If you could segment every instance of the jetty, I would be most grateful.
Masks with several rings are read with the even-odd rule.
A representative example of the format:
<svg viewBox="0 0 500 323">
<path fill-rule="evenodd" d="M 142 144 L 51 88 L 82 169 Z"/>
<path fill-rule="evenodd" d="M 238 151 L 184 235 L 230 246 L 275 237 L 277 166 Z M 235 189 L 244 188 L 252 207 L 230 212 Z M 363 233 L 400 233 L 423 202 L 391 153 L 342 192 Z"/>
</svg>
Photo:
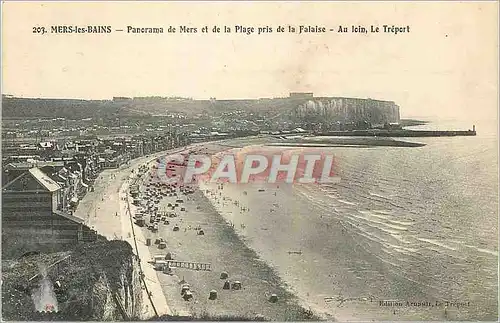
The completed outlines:
<svg viewBox="0 0 500 323">
<path fill-rule="evenodd" d="M 419 130 L 397 129 L 373 129 L 361 130 L 339 131 L 314 132 L 313 134 L 317 136 L 353 136 L 376 137 L 442 137 L 465 136 L 476 136 L 476 130 L 474 125 L 472 130 Z"/>
</svg>

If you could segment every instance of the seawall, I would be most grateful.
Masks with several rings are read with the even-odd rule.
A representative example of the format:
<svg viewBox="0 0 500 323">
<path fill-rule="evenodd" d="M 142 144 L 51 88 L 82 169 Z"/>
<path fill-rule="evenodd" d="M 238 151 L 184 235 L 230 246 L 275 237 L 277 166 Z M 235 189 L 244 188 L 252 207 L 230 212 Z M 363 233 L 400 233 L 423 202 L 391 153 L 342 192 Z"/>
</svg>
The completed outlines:
<svg viewBox="0 0 500 323">
<path fill-rule="evenodd" d="M 468 131 L 432 131 L 410 130 L 355 130 L 353 131 L 340 131 L 318 132 L 314 134 L 317 136 L 358 136 L 381 137 L 439 137 L 462 136 L 476 136 L 476 131 L 466 130 Z"/>
</svg>

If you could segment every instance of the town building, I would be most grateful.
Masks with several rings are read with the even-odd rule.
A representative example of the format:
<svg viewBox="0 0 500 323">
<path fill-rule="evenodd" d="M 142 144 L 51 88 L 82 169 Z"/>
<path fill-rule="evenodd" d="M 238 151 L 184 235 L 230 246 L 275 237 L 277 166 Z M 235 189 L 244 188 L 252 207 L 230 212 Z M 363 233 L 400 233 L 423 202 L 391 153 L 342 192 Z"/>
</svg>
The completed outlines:
<svg viewBox="0 0 500 323">
<path fill-rule="evenodd" d="M 23 171 L 18 170 L 20 174 L 5 184 L 2 188 L 2 246 L 8 246 L 8 251 L 11 255 L 19 256 L 27 252 L 35 251 L 52 252 L 60 250 L 66 246 L 95 239 L 96 234 L 84 224 L 84 220 L 79 218 L 64 210 L 65 197 L 63 187 L 35 166 Z"/>
</svg>

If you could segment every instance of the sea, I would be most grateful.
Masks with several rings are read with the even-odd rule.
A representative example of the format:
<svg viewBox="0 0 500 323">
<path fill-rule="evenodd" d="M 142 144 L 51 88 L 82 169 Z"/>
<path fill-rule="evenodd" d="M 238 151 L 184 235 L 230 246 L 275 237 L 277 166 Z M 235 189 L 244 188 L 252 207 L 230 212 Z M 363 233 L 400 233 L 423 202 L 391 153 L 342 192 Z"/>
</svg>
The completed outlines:
<svg viewBox="0 0 500 323">
<path fill-rule="evenodd" d="M 245 243 L 259 254 L 260 258 L 274 268 L 286 284 L 287 288 L 297 296 L 302 304 L 320 315 L 342 321 L 395 320 L 498 320 L 498 143 L 497 120 L 476 123 L 477 137 L 399 138 L 395 139 L 424 143 L 424 147 L 377 147 L 363 148 L 341 147 L 324 148 L 325 152 L 335 155 L 335 168 L 342 181 L 334 184 L 225 184 L 221 186 L 205 183 L 204 188 L 219 192 L 218 200 L 207 194 L 217 209 L 234 227 Z M 472 128 L 470 121 L 460 122 L 443 120 L 410 129 L 466 130 Z"/>
</svg>

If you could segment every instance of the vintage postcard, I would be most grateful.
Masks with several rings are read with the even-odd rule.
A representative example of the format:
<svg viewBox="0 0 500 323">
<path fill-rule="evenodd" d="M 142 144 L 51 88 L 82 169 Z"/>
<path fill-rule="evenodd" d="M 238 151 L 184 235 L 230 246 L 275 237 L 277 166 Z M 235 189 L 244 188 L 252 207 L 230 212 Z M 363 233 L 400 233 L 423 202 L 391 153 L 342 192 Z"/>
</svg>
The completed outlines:
<svg viewBox="0 0 500 323">
<path fill-rule="evenodd" d="M 359 321 L 498 321 L 498 226 L 498 1 L 401 2 L 397 1 L 272 2 L 6 1 L 2 2 L 2 256 L 2 321 Z"/>
</svg>

